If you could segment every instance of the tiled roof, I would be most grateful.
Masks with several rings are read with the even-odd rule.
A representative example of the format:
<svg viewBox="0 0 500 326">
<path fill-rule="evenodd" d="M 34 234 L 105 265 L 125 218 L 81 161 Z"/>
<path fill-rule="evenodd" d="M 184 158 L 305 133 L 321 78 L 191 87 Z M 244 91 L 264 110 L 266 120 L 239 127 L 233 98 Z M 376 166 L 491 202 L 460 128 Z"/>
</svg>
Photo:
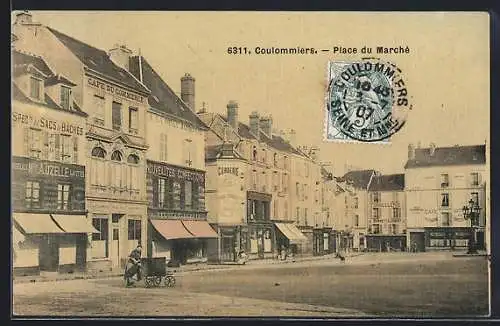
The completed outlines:
<svg viewBox="0 0 500 326">
<path fill-rule="evenodd" d="M 57 104 L 46 94 L 45 95 L 44 102 L 38 102 L 34 101 L 25 95 L 18 87 L 18 86 L 13 83 L 12 86 L 12 98 L 19 101 L 32 104 L 41 105 L 48 108 L 67 112 L 75 114 L 87 118 L 88 114 L 84 112 L 79 108 L 75 102 L 73 102 L 73 106 L 71 110 L 67 110 L 63 108 Z"/>
<path fill-rule="evenodd" d="M 390 175 L 382 175 L 374 176 L 369 186 L 369 191 L 404 191 L 404 174 L 392 174 Z"/>
<path fill-rule="evenodd" d="M 260 139 L 261 141 L 278 150 L 287 152 L 303 156 L 305 155 L 287 142 L 281 137 L 276 135 L 272 135 L 272 138 L 268 137 L 265 133 L 261 131 L 261 135 Z M 239 136 L 243 138 L 250 139 L 257 139 L 250 130 L 249 126 L 243 123 L 238 122 L 238 129 L 237 131 Z M 223 120 L 227 122 L 227 120 L 224 116 L 220 115 Z"/>
<path fill-rule="evenodd" d="M 340 182 L 345 182 L 352 183 L 352 186 L 359 189 L 367 189 L 369 183 L 372 175 L 376 173 L 376 172 L 377 171 L 369 169 L 371 170 L 360 170 L 347 172 L 343 177 L 336 179 Z"/>
<path fill-rule="evenodd" d="M 149 93 L 149 90 L 147 89 L 126 70 L 113 63 L 108 54 L 104 51 L 91 46 L 85 43 L 75 39 L 49 27 L 47 28 L 82 62 L 85 66 L 106 76 L 137 91 L 144 93 Z"/>
<path fill-rule="evenodd" d="M 53 75 L 53 73 L 43 58 L 39 56 L 19 51 L 14 49 L 12 57 L 12 63 L 14 67 L 26 67 L 32 65 L 41 72 L 46 75 L 49 76 Z"/>
<path fill-rule="evenodd" d="M 181 118 L 190 122 L 195 126 L 204 129 L 208 128 L 206 126 L 199 118 L 175 93 L 163 80 L 147 61 L 142 56 L 139 64 L 139 56 L 130 57 L 129 64 L 130 71 L 137 79 L 141 79 L 140 66 L 142 67 L 142 81 L 151 91 L 148 101 L 151 107 L 161 111 Z"/>
<path fill-rule="evenodd" d="M 450 147 L 436 147 L 432 156 L 429 148 L 415 148 L 415 159 L 407 161 L 405 168 L 413 168 L 439 166 L 460 165 L 486 164 L 486 145 L 458 146 Z"/>
</svg>

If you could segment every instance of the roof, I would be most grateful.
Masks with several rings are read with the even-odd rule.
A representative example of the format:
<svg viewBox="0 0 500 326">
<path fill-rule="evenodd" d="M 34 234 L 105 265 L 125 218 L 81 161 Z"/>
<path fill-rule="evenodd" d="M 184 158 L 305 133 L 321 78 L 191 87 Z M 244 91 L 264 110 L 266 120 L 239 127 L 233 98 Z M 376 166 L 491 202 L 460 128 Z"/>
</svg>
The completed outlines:
<svg viewBox="0 0 500 326">
<path fill-rule="evenodd" d="M 51 28 L 47 27 L 85 66 L 95 71 L 135 90 L 144 93 L 149 93 L 149 90 L 147 89 L 126 70 L 113 63 L 108 54 L 104 51 L 96 48 Z"/>
<path fill-rule="evenodd" d="M 22 67 L 26 68 L 31 65 L 47 76 L 53 75 L 53 71 L 49 67 L 43 58 L 39 56 L 33 54 L 22 52 L 18 50 L 14 50 L 12 57 L 12 63 L 14 67 Z"/>
<path fill-rule="evenodd" d="M 377 174 L 375 170 L 369 169 L 371 170 L 360 170 L 347 172 L 343 177 L 336 179 L 340 182 L 351 182 L 353 187 L 360 189 L 367 189 L 368 186 L 370 182 L 372 175 Z"/>
<path fill-rule="evenodd" d="M 378 175 L 373 177 L 372 181 L 369 186 L 369 191 L 404 191 L 405 181 L 404 174 L 392 174 L 390 175 Z"/>
<path fill-rule="evenodd" d="M 129 67 L 130 71 L 136 78 L 141 80 L 141 75 L 140 68 L 142 68 L 142 83 L 149 88 L 151 92 L 148 98 L 149 106 L 165 113 L 170 114 L 188 121 L 192 123 L 196 127 L 203 129 L 208 128 L 200 119 L 175 93 L 165 82 L 146 60 L 144 57 L 134 56 L 129 59 Z"/>
<path fill-rule="evenodd" d="M 61 83 L 62 84 L 68 85 L 71 86 L 75 86 L 77 85 L 65 77 L 61 75 L 54 75 L 47 78 L 47 80 L 45 82 L 45 86 L 49 86 Z"/>
<path fill-rule="evenodd" d="M 281 137 L 276 135 L 272 135 L 271 137 L 267 136 L 264 132 L 261 131 L 260 140 L 270 146 L 278 150 L 304 156 L 304 154 L 293 147 L 290 143 L 286 141 Z M 238 128 L 237 132 L 240 137 L 248 139 L 252 139 L 256 140 L 257 139 L 250 130 L 250 127 L 244 123 L 238 122 Z M 219 115 L 223 120 L 227 122 L 226 116 Z"/>
<path fill-rule="evenodd" d="M 457 145 L 452 147 L 436 147 L 433 155 L 431 155 L 430 148 L 419 148 L 415 149 L 415 159 L 406 161 L 405 169 L 414 168 L 440 166 L 461 165 L 486 164 L 486 145 L 457 146 Z"/>
<path fill-rule="evenodd" d="M 74 101 L 72 108 L 69 110 L 63 108 L 57 104 L 46 94 L 45 95 L 44 102 L 38 102 L 34 101 L 24 94 L 18 86 L 13 83 L 12 86 L 12 97 L 13 99 L 21 102 L 39 105 L 52 109 L 63 111 L 79 115 L 87 118 L 88 114 L 82 111 Z"/>
</svg>

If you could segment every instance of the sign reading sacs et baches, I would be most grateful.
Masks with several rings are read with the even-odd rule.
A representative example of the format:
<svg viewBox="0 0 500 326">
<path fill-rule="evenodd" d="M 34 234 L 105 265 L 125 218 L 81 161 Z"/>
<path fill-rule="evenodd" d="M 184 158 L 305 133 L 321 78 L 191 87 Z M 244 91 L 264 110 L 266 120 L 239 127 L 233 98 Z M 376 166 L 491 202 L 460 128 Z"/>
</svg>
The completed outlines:
<svg viewBox="0 0 500 326">
<path fill-rule="evenodd" d="M 139 95 L 125 90 L 121 88 L 104 82 L 92 77 L 87 77 L 87 82 L 89 86 L 99 89 L 111 94 L 141 103 L 143 103 L 144 98 L 143 97 Z"/>
</svg>

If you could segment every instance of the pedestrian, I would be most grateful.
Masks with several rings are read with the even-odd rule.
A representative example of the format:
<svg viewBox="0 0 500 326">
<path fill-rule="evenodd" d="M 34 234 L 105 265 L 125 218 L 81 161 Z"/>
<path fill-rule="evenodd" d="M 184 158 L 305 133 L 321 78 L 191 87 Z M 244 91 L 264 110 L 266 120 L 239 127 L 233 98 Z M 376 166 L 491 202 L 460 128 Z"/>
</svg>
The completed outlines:
<svg viewBox="0 0 500 326">
<path fill-rule="evenodd" d="M 128 267 L 129 270 L 132 266 L 136 268 L 136 272 L 135 273 L 137 277 L 137 281 L 140 281 L 142 278 L 142 269 L 141 262 L 142 250 L 142 246 L 139 242 L 137 246 L 137 247 L 132 250 L 129 256 L 129 262 L 133 265 Z M 134 275 L 130 275 L 131 277 Z"/>
</svg>

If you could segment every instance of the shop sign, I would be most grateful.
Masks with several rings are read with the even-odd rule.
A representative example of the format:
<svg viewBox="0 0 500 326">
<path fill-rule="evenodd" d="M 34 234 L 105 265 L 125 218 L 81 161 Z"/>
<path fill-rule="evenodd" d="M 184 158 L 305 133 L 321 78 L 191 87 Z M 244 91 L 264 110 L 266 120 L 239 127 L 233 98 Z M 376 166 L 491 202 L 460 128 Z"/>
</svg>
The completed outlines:
<svg viewBox="0 0 500 326">
<path fill-rule="evenodd" d="M 45 130 L 50 130 L 62 133 L 72 134 L 80 136 L 84 134 L 84 129 L 82 126 L 66 121 L 59 121 L 51 119 L 44 117 L 38 117 L 28 114 L 12 111 L 12 122 L 18 124 L 27 125 L 31 127 L 38 128 Z"/>
<path fill-rule="evenodd" d="M 94 88 L 96 88 L 111 94 L 114 95 L 131 100 L 141 103 L 143 103 L 144 98 L 143 97 L 139 95 L 125 90 L 119 87 L 112 85 L 109 84 L 99 80 L 92 77 L 88 77 L 87 80 L 88 81 L 88 85 Z"/>
<path fill-rule="evenodd" d="M 218 175 L 220 176 L 226 174 L 231 174 L 237 176 L 238 176 L 238 167 L 235 167 L 222 166 L 218 167 Z"/>
<path fill-rule="evenodd" d="M 201 183 L 204 182 L 204 174 L 201 172 L 193 171 L 172 166 L 165 164 L 160 164 L 156 163 L 148 162 L 147 167 L 147 173 L 152 175 L 161 176 L 169 178 L 175 178 L 181 180 L 196 181 Z"/>
<path fill-rule="evenodd" d="M 23 157 L 12 157 L 12 164 L 13 172 L 23 173 L 30 176 L 42 176 L 73 179 L 85 179 L 85 167 L 80 165 L 68 164 L 49 161 L 41 161 Z"/>
</svg>

